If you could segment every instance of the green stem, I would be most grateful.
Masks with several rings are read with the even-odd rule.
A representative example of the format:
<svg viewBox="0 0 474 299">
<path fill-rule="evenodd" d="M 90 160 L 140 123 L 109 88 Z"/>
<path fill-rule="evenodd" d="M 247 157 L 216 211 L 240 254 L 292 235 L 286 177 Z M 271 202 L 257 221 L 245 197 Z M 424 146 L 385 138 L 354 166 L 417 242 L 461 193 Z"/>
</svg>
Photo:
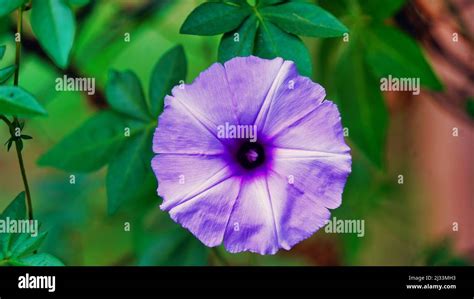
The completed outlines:
<svg viewBox="0 0 474 299">
<path fill-rule="evenodd" d="M 15 138 L 15 145 L 19 164 L 23 182 L 25 190 L 28 215 L 29 220 L 33 220 L 33 210 L 31 196 L 26 172 L 23 159 L 20 145 L 21 139 L 19 138 Z M 18 11 L 17 31 L 18 37 L 17 35 L 16 47 L 16 51 L 15 62 L 16 68 L 14 76 L 14 85 L 18 87 L 19 81 L 20 62 L 21 54 L 22 25 L 23 17 L 23 6 L 21 6 Z M 14 116 L 13 125 L 19 125 L 20 122 L 16 116 Z M 12 132 L 14 135 L 15 128 L 12 128 Z"/>
<path fill-rule="evenodd" d="M 19 34 L 19 38 L 18 40 L 18 36 L 16 36 L 16 50 L 15 61 L 16 69 L 14 75 L 14 85 L 18 87 L 19 81 L 20 60 L 21 56 L 21 49 L 22 29 L 23 10 L 23 6 L 21 6 L 18 11 L 17 30 L 17 35 Z"/>
<path fill-rule="evenodd" d="M 10 129 L 11 123 L 6 116 L 2 115 L 0 115 L 0 119 L 4 121 L 7 125 Z"/>
</svg>

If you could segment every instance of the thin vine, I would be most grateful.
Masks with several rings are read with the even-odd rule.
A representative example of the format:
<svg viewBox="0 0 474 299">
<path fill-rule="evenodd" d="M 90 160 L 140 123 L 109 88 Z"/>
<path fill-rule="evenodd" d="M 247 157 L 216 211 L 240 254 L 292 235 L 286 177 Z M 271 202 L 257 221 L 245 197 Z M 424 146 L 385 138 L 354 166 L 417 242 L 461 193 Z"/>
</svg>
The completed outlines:
<svg viewBox="0 0 474 299">
<path fill-rule="evenodd" d="M 11 140 L 15 143 L 15 147 L 17 154 L 20 170 L 25 190 L 28 217 L 29 221 L 34 219 L 33 209 L 31 195 L 26 171 L 22 154 L 23 144 L 21 132 L 23 125 L 17 116 L 13 116 L 13 121 L 10 121 L 5 115 L 0 115 L 0 119 L 4 121 L 7 125 L 11 136 Z M 24 6 L 22 6 L 18 9 L 17 28 L 17 35 L 15 39 L 16 43 L 15 66 L 16 66 L 14 76 L 14 86 L 19 86 L 19 76 L 21 56 L 21 40 L 22 34 L 23 16 Z"/>
</svg>

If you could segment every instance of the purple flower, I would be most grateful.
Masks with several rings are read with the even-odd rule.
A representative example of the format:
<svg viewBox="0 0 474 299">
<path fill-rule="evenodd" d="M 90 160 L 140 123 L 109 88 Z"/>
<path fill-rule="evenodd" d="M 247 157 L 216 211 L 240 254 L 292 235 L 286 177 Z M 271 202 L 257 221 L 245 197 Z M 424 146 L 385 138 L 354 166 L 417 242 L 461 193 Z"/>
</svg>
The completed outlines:
<svg viewBox="0 0 474 299">
<path fill-rule="evenodd" d="M 277 58 L 269 60 L 251 56 L 234 58 L 223 65 L 216 63 L 202 73 L 192 84 L 173 87 L 172 96 L 165 97 L 165 106 L 153 139 L 153 151 L 157 154 L 151 163 L 159 183 L 158 193 L 163 199 L 161 209 L 169 212 L 171 218 L 190 231 L 207 246 L 212 247 L 223 243 L 229 252 L 249 251 L 264 254 L 274 254 L 281 248 L 288 250 L 294 245 L 307 238 L 326 224 L 330 216 L 329 209 L 337 208 L 341 203 L 341 197 L 346 180 L 351 170 L 350 148 L 345 144 L 338 109 L 331 101 L 324 100 L 326 91 L 308 78 L 299 75 L 293 62 Z"/>
</svg>

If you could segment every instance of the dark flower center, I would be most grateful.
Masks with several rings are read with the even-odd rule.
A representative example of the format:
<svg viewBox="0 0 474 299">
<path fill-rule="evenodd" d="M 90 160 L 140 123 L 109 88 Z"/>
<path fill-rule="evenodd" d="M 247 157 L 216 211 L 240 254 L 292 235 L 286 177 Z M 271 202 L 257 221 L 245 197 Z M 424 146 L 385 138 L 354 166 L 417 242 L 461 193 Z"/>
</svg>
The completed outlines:
<svg viewBox="0 0 474 299">
<path fill-rule="evenodd" d="M 242 144 L 237 152 L 237 160 L 242 167 L 246 169 L 253 169 L 263 164 L 265 160 L 265 155 L 264 148 L 260 143 L 247 141 Z"/>
</svg>

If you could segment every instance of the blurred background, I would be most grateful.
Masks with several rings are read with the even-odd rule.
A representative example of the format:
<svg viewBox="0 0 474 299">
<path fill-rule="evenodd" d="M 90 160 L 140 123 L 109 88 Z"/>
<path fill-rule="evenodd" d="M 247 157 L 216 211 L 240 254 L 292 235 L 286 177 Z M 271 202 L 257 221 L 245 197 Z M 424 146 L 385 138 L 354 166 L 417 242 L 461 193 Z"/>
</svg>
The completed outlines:
<svg viewBox="0 0 474 299">
<path fill-rule="evenodd" d="M 203 1 L 191 0 L 163 1 L 131 0 L 127 1 L 93 0 L 76 10 L 77 31 L 69 67 L 64 70 L 57 68 L 40 47 L 29 26 L 29 13 L 25 13 L 22 65 L 20 75 L 20 85 L 36 96 L 47 109 L 49 116 L 26 121 L 25 133 L 34 137 L 33 141 L 27 141 L 23 153 L 31 186 L 35 215 L 50 233 L 42 249 L 58 257 L 67 265 L 388 265 L 472 265 L 474 260 L 474 20 L 474 2 L 466 0 L 407 0 L 393 16 L 388 16 L 382 23 L 397 27 L 417 41 L 445 89 L 441 91 L 422 90 L 418 97 L 408 92 L 386 92 L 383 97 L 388 114 L 385 143 L 380 152 L 385 162 L 382 168 L 372 163 L 348 140 L 353 150 L 353 169 L 344 192 L 342 206 L 332 212 L 339 219 L 365 219 L 365 236 L 360 238 L 353 234 L 326 234 L 323 229 L 288 252 L 282 250 L 274 256 L 263 256 L 252 254 L 228 254 L 222 247 L 214 251 L 204 246 L 157 207 L 160 202 L 154 190 L 113 215 L 108 215 L 106 206 L 105 169 L 89 174 L 76 174 L 76 184 L 69 184 L 69 173 L 49 168 L 41 168 L 36 164 L 37 158 L 100 109 L 106 108 L 104 89 L 109 69 L 130 69 L 137 73 L 144 86 L 148 86 L 152 69 L 159 57 L 176 44 L 183 44 L 188 62 L 188 83 L 217 60 L 217 52 L 220 36 L 205 37 L 179 34 L 179 29 L 189 13 Z M 304 42 L 310 50 L 313 64 L 313 79 L 327 88 L 328 98 L 339 101 L 337 84 L 331 84 L 336 72 L 334 68 L 340 58 L 330 53 L 341 40 L 305 38 Z M 2 149 L 0 153 L 0 212 L 23 188 L 15 152 Z M 55 92 L 55 79 L 65 74 L 71 77 L 96 77 L 96 94 L 92 96 L 79 92 Z M 12 64 L 14 59 L 16 15 L 12 14 L 0 22 L 0 44 L 7 44 L 6 56 L 0 63 L 0 68 Z M 350 0 L 334 1 L 315 1 L 339 18 L 350 30 L 371 14 L 353 15 L 344 8 Z M 5 142 L 9 136 L 6 126 L 0 126 L 0 141 Z M 459 34 L 458 42 L 452 43 L 453 31 Z M 343 123 L 350 128 L 358 123 L 347 123 L 343 114 Z M 124 42 L 124 33 L 130 33 L 130 42 Z M 124 229 L 125 223 L 130 223 L 130 232 Z M 357 78 L 360 74 L 354 73 L 347 77 Z M 399 179 L 403 174 L 403 184 Z"/>
</svg>

